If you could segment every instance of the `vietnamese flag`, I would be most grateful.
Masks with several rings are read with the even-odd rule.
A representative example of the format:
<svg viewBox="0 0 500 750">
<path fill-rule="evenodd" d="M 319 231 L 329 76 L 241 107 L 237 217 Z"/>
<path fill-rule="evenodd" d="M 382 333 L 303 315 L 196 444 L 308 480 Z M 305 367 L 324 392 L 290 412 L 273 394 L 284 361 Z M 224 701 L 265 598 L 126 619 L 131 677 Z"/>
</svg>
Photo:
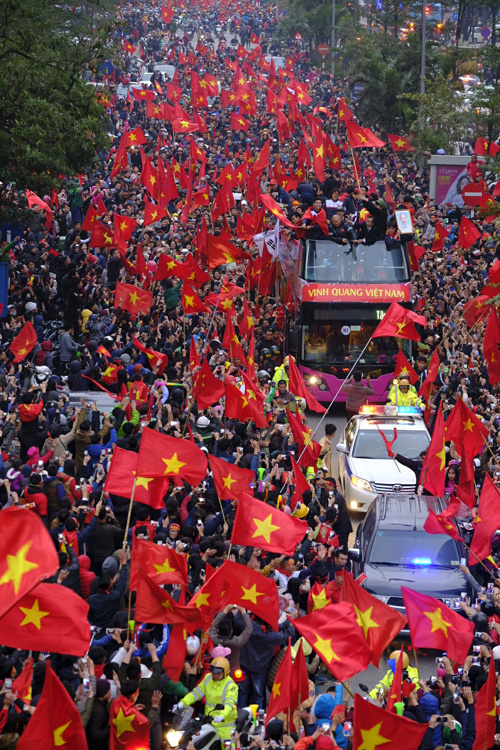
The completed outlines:
<svg viewBox="0 0 500 750">
<path fill-rule="evenodd" d="M 125 51 L 129 52 L 130 54 L 134 54 L 136 51 L 136 47 L 135 47 L 127 40 L 125 40 L 124 45 L 123 47 Z"/>
<path fill-rule="evenodd" d="M 222 344 L 223 347 L 229 354 L 230 359 L 237 358 L 243 363 L 245 363 L 245 355 L 241 345 L 239 336 L 237 335 L 229 313 L 226 313 L 226 324 Z"/>
<path fill-rule="evenodd" d="M 414 148 L 408 138 L 402 136 L 387 134 L 391 146 L 395 152 L 400 151 L 413 152 Z"/>
<path fill-rule="evenodd" d="M 392 302 L 384 317 L 378 325 L 371 338 L 384 337 L 393 337 L 409 339 L 415 341 L 420 342 L 420 336 L 415 328 L 415 323 L 425 326 L 427 325 L 425 317 L 417 314 L 403 307 L 398 302 Z"/>
<path fill-rule="evenodd" d="M 124 142 L 126 147 L 141 145 L 147 143 L 147 140 L 141 127 L 138 127 L 133 129 L 127 130 L 123 135 Z"/>
<path fill-rule="evenodd" d="M 189 357 L 189 361 L 191 372 L 193 372 L 196 368 L 200 368 L 201 364 L 195 342 L 192 335 L 190 340 Z"/>
<path fill-rule="evenodd" d="M 198 608 L 178 604 L 169 593 L 147 575 L 142 568 L 139 567 L 136 586 L 136 596 L 135 617 L 136 621 L 157 624 L 182 624 L 190 634 L 204 625 L 204 618 Z M 219 595 L 218 600 L 220 605 L 221 599 Z"/>
<path fill-rule="evenodd" d="M 488 364 L 488 377 L 491 385 L 495 385 L 500 379 L 500 353 L 498 347 L 500 340 L 500 331 L 497 311 L 493 306 L 489 313 L 483 340 L 483 354 Z"/>
<path fill-rule="evenodd" d="M 277 631 L 278 627 L 279 608 L 278 591 L 275 581 L 271 578 L 265 576 L 260 572 L 238 563 L 226 560 L 219 569 L 215 572 L 214 577 L 222 577 L 225 601 L 247 609 L 267 622 Z"/>
<path fill-rule="evenodd" d="M 440 222 L 442 221 L 437 221 L 435 225 L 435 232 L 433 242 L 431 249 L 432 252 L 442 252 L 444 248 L 445 242 L 449 234 L 445 226 Z"/>
<path fill-rule="evenodd" d="M 69 750 L 87 750 L 87 741 L 80 714 L 73 700 L 62 683 L 52 670 L 51 663 L 47 660 L 43 688 L 36 708 L 16 746 L 17 750 L 32 750 L 37 747 L 47 750 L 54 748 L 63 747 Z M 145 720 L 149 730 L 149 721 Z M 64 590 L 72 594 L 68 589 Z"/>
<path fill-rule="evenodd" d="M 260 197 L 260 201 L 262 202 L 266 209 L 270 211 L 276 219 L 277 219 L 284 225 L 294 229 L 297 228 L 288 219 L 285 215 L 282 209 L 277 202 L 273 199 L 271 195 L 261 193 Z"/>
<path fill-rule="evenodd" d="M 341 590 L 342 600 L 353 605 L 355 612 L 355 618 L 362 631 L 368 647 L 372 652 L 371 663 L 378 668 L 384 649 L 394 639 L 403 628 L 407 621 L 405 616 L 373 596 L 355 581 L 349 572 L 343 570 L 343 584 Z"/>
<path fill-rule="evenodd" d="M 421 246 L 414 244 L 412 239 L 408 244 L 408 250 L 410 263 L 410 267 L 412 271 L 418 271 L 420 267 L 419 261 L 424 254 L 425 256 L 425 249 Z"/>
<path fill-rule="evenodd" d="M 481 490 L 472 541 L 470 547 L 469 564 L 473 564 L 478 560 L 483 560 L 491 555 L 491 537 L 498 528 L 498 522 L 500 503 L 500 493 L 490 476 L 486 474 Z"/>
<path fill-rule="evenodd" d="M 175 477 L 186 480 L 189 484 L 196 486 L 205 478 L 207 467 L 207 460 L 205 452 L 193 445 L 190 441 L 161 434 L 149 428 L 144 428 L 142 435 L 138 457 L 138 464 L 143 475 L 157 477 Z"/>
<path fill-rule="evenodd" d="M 174 13 L 174 9 L 173 7 L 165 6 L 161 6 L 160 10 L 161 12 L 162 21 L 165 23 L 170 24 L 173 18 Z"/>
<path fill-rule="evenodd" d="M 136 348 L 147 356 L 150 366 L 155 373 L 162 376 L 168 364 L 168 355 L 144 346 L 139 340 L 132 336 L 132 341 L 135 347 Z"/>
<path fill-rule="evenodd" d="M 475 325 L 477 321 L 486 316 L 490 308 L 485 305 L 489 298 L 484 294 L 480 294 L 467 302 L 463 307 L 462 315 L 468 326 L 471 327 Z"/>
<path fill-rule="evenodd" d="M 250 495 L 243 492 L 240 496 L 231 538 L 232 544 L 254 547 L 291 556 L 295 553 L 296 545 L 302 541 L 308 529 L 307 523 L 286 514 L 274 507 L 266 504 Z"/>
<path fill-rule="evenodd" d="M 455 493 L 457 497 L 471 509 L 475 507 L 476 497 L 475 472 L 474 465 L 474 459 L 470 458 L 466 454 L 461 458 L 460 467 L 460 476 L 458 484 L 455 488 Z"/>
<path fill-rule="evenodd" d="M 353 113 L 346 104 L 345 97 L 340 97 L 337 108 L 337 114 L 339 122 L 347 120 L 352 120 L 353 117 Z"/>
<path fill-rule="evenodd" d="M 382 747 L 386 750 L 417 750 L 421 744 L 429 724 L 420 724 L 416 721 L 398 715 L 390 711 L 385 710 L 363 699 L 360 694 L 356 693 L 354 699 L 354 721 L 353 750 L 377 750 Z"/>
<path fill-rule="evenodd" d="M 234 464 L 230 464 L 222 459 L 210 455 L 209 461 L 217 494 L 220 500 L 232 500 L 238 497 L 242 491 L 249 492 L 253 491 L 250 485 L 255 481 L 254 472 L 240 467 Z"/>
<path fill-rule="evenodd" d="M 496 701 L 496 680 L 495 661 L 492 657 L 490 660 L 487 680 L 480 689 L 477 694 L 477 698 L 475 708 L 475 728 L 476 732 L 473 746 L 473 750 L 483 750 L 486 748 L 494 747 L 495 741 L 497 708 Z"/>
<path fill-rule="evenodd" d="M 482 233 L 471 220 L 464 216 L 462 216 L 459 229 L 459 233 L 457 241 L 457 245 L 464 249 L 469 249 L 478 239 L 482 237 Z"/>
<path fill-rule="evenodd" d="M 293 474 L 292 478 L 289 474 L 288 482 L 292 481 L 294 486 L 294 492 L 290 502 L 292 511 L 294 511 L 298 502 L 303 502 L 303 493 L 311 490 L 309 483 L 294 458 L 293 455 L 289 454 L 291 462 Z"/>
<path fill-rule="evenodd" d="M 136 590 L 139 570 L 143 571 L 150 579 L 159 585 L 163 585 L 175 583 L 186 586 L 188 571 L 186 555 L 178 554 L 174 549 L 137 538 L 133 542 L 130 572 L 130 579 L 129 586 L 131 590 Z"/>
<path fill-rule="evenodd" d="M 132 88 L 132 95 L 136 101 L 153 101 L 156 96 L 155 92 L 149 90 L 134 88 Z"/>
<path fill-rule="evenodd" d="M 116 245 L 114 231 L 104 223 L 99 221 L 95 221 L 91 232 L 91 236 L 89 244 L 89 247 L 104 247 L 108 249 Z"/>
<path fill-rule="evenodd" d="M 263 146 L 260 151 L 257 157 L 253 166 L 253 171 L 256 173 L 261 173 L 267 167 L 269 163 L 270 151 L 270 140 L 268 139 Z"/>
<path fill-rule="evenodd" d="M 137 476 L 137 454 L 119 447 L 115 446 L 104 486 L 104 491 L 126 498 L 131 498 L 133 493 L 135 502 L 141 503 L 155 509 L 164 509 L 163 499 L 168 491 L 169 482 L 168 478 L 155 478 L 143 476 Z"/>
<path fill-rule="evenodd" d="M 396 363 L 396 368 L 394 373 L 394 377 L 397 378 L 401 374 L 407 375 L 409 379 L 411 384 L 414 385 L 418 380 L 418 376 L 414 369 L 410 363 L 407 359 L 402 349 L 400 349 L 397 356 Z"/>
<path fill-rule="evenodd" d="M 484 444 L 489 435 L 489 431 L 485 424 L 471 411 L 461 398 L 458 399 L 454 407 L 446 421 L 445 426 L 446 441 L 454 441 L 458 452 L 463 457 L 465 453 L 470 459 L 478 454 L 484 446 Z"/>
<path fill-rule="evenodd" d="M 16 679 L 12 682 L 12 692 L 17 693 L 20 700 L 29 705 L 32 699 L 32 688 L 33 666 L 33 658 L 29 657 L 23 669 Z"/>
<path fill-rule="evenodd" d="M 225 410 L 226 416 L 243 422 L 250 420 L 255 422 L 256 426 L 264 428 L 267 426 L 267 422 L 258 404 L 253 404 L 251 399 L 247 397 L 248 393 L 242 393 L 236 385 L 226 381 L 225 386 Z"/>
<path fill-rule="evenodd" d="M 168 210 L 164 207 L 150 201 L 144 197 L 143 200 L 145 205 L 143 222 L 145 226 L 155 223 L 166 217 L 168 214 Z"/>
<path fill-rule="evenodd" d="M 418 391 L 418 394 L 426 403 L 430 393 L 434 382 L 437 377 L 439 370 L 439 355 L 437 347 L 436 347 L 433 352 L 429 363 L 427 376 L 422 385 Z"/>
<path fill-rule="evenodd" d="M 460 502 L 457 498 L 453 498 L 443 513 L 437 514 L 431 509 L 429 509 L 429 514 L 424 524 L 424 530 L 430 534 L 446 534 L 456 540 L 459 539 L 458 529 L 455 524 L 450 521 L 455 516 L 460 506 Z"/>
<path fill-rule="evenodd" d="M 293 624 L 296 630 L 306 639 L 335 678 L 339 680 L 347 680 L 366 668 L 372 658 L 372 653 L 363 635 L 363 631 L 356 623 L 356 615 L 353 605 L 343 602 L 334 605 L 330 604 L 304 617 L 294 619 Z"/>
<path fill-rule="evenodd" d="M 170 639 L 168 648 L 163 660 L 162 666 L 169 677 L 175 683 L 179 681 L 187 656 L 187 650 L 186 641 L 188 633 L 184 626 L 180 623 L 176 623 L 171 630 Z"/>
<path fill-rule="evenodd" d="M 296 396 L 304 399 L 311 410 L 321 413 L 326 413 L 327 409 L 319 403 L 310 392 L 303 379 L 292 356 L 289 359 L 289 391 Z"/>
<path fill-rule="evenodd" d="M 297 462 L 299 466 L 312 466 L 316 467 L 321 449 L 320 445 L 312 439 L 312 432 L 302 421 L 299 415 L 294 415 L 286 408 L 286 413 L 288 421 L 291 428 L 294 440 L 297 444 L 299 449 L 299 455 Z"/>
<path fill-rule="evenodd" d="M 93 227 L 94 223 L 99 215 L 95 207 L 91 204 L 90 204 L 81 227 L 81 229 L 85 231 L 92 232 Z"/>
<path fill-rule="evenodd" d="M 422 470 L 420 482 L 427 491 L 436 496 L 444 496 L 446 469 L 445 433 L 444 424 L 444 420 L 442 410 L 442 403 L 440 403 L 432 435 L 430 444 L 427 450 Z"/>
<path fill-rule="evenodd" d="M 208 269 L 211 270 L 219 265 L 232 263 L 240 260 L 247 255 L 232 243 L 220 237 L 216 237 L 208 232 L 207 239 Z"/>
<path fill-rule="evenodd" d="M 463 664 L 468 654 L 474 636 L 474 623 L 465 619 L 438 600 L 433 597 L 416 592 L 406 587 L 401 587 L 407 617 L 411 634 L 411 642 L 413 648 L 423 647 L 436 649 L 447 652 L 448 657 L 459 665 Z"/>
<path fill-rule="evenodd" d="M 185 282 L 182 284 L 181 304 L 184 314 L 204 313 L 208 313 L 208 309 L 204 304 L 196 292 Z"/>
<path fill-rule="evenodd" d="M 38 340 L 36 332 L 32 324 L 28 321 L 10 344 L 9 349 L 14 356 L 12 363 L 14 364 L 23 361 L 34 348 Z"/>
<path fill-rule="evenodd" d="M 403 664 L 404 654 L 404 647 L 402 643 L 393 678 L 387 699 L 386 711 L 395 713 L 397 710 L 395 705 L 399 703 L 403 700 L 402 681 Z"/>
<path fill-rule="evenodd" d="M 270 720 L 282 712 L 290 718 L 297 707 L 293 705 L 292 684 L 292 676 L 293 664 L 292 666 L 291 643 L 289 642 L 283 658 L 278 667 L 271 691 L 268 704 L 265 721 L 266 727 Z M 285 722 L 285 731 L 290 731 Z"/>
<path fill-rule="evenodd" d="M 45 222 L 46 229 L 50 229 L 53 219 L 53 214 L 51 209 L 47 202 L 44 201 L 32 191 L 28 190 L 25 190 L 29 208 L 32 209 L 36 204 L 41 212 L 45 210 L 46 217 Z"/>
<path fill-rule="evenodd" d="M 250 122 L 245 118 L 241 115 L 231 112 L 231 129 L 236 131 L 240 131 L 247 132 L 250 126 Z"/>
<path fill-rule="evenodd" d="M 54 574 L 59 567 L 59 559 L 53 543 L 40 517 L 34 513 L 28 513 L 22 508 L 11 507 L 1 510 L 2 532 L 0 539 L 0 617 L 4 614 L 45 578 Z"/>
<path fill-rule="evenodd" d="M 131 217 L 114 213 L 113 216 L 115 235 L 117 242 L 121 240 L 123 243 L 127 243 L 136 227 L 138 226 L 138 222 Z"/>
<path fill-rule="evenodd" d="M 150 728 L 148 718 L 142 714 L 132 701 L 120 694 L 111 704 L 110 715 L 110 750 L 131 750 L 149 747 L 149 740 Z"/>
<path fill-rule="evenodd" d="M 213 374 L 206 356 L 203 361 L 200 370 L 193 376 L 193 384 L 192 395 L 196 402 L 200 410 L 205 409 L 214 404 L 225 394 L 225 387 L 224 383 L 216 378 Z"/>
<path fill-rule="evenodd" d="M 313 170 L 317 178 L 322 182 L 324 181 L 325 177 L 324 168 L 325 170 L 325 151 L 323 138 L 323 134 L 320 128 L 318 128 L 313 147 Z"/>
<path fill-rule="evenodd" d="M 114 307 L 130 312 L 134 317 L 138 314 L 148 314 L 151 308 L 153 299 L 151 292 L 143 290 L 139 287 L 117 281 L 114 302 Z"/>
<path fill-rule="evenodd" d="M 90 627 L 87 619 L 89 608 L 88 603 L 70 589 L 53 583 L 40 583 L 13 605 L 0 619 L 0 642 L 5 646 L 16 648 L 82 656 L 87 652 L 91 640 Z"/>
</svg>

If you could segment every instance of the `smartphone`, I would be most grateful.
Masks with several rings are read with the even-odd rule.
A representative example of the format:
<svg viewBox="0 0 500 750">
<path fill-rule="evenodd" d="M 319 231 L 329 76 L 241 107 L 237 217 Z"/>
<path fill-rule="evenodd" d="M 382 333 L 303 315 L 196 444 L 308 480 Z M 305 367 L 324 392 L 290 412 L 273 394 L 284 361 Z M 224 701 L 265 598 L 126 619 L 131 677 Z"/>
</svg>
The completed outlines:
<svg viewBox="0 0 500 750">
<path fill-rule="evenodd" d="M 465 566 L 466 565 L 466 561 L 465 558 L 462 557 L 460 560 L 460 564 L 461 566 Z"/>
<path fill-rule="evenodd" d="M 6 678 L 4 681 L 4 687 L 9 690 L 12 688 L 12 679 L 10 678 Z"/>
<path fill-rule="evenodd" d="M 59 534 L 58 535 L 58 543 L 61 544 L 64 542 L 64 537 L 62 533 L 61 533 Z"/>
<path fill-rule="evenodd" d="M 88 692 L 90 688 L 90 681 L 88 678 L 84 678 L 83 681 L 83 688 L 85 692 Z"/>
</svg>

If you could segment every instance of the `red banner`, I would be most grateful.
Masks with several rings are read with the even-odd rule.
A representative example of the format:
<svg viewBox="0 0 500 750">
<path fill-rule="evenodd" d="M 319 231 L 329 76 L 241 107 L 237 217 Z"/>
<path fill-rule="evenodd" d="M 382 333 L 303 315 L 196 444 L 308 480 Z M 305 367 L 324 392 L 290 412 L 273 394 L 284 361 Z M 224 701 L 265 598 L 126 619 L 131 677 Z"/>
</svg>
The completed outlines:
<svg viewBox="0 0 500 750">
<path fill-rule="evenodd" d="M 346 302 L 352 301 L 361 302 L 371 302 L 380 301 L 384 302 L 401 301 L 410 301 L 410 284 L 363 285 L 345 284 L 319 284 L 311 283 L 303 285 L 302 294 L 302 301 L 323 302 L 339 301 Z"/>
</svg>

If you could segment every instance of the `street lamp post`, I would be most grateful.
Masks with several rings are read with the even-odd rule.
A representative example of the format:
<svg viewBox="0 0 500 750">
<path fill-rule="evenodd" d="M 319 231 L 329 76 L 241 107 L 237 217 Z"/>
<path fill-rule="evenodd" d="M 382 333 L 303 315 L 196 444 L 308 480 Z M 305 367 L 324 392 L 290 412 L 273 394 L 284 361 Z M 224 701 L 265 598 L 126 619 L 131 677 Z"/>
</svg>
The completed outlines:
<svg viewBox="0 0 500 750">
<path fill-rule="evenodd" d="M 425 83 L 426 61 L 426 7 L 425 0 L 422 4 L 421 34 L 421 59 L 420 82 L 420 93 L 423 94 L 425 93 Z"/>
<path fill-rule="evenodd" d="M 336 0 L 332 0 L 332 22 L 331 45 L 331 70 L 332 78 L 334 78 L 335 72 L 335 34 L 336 12 Z"/>
</svg>

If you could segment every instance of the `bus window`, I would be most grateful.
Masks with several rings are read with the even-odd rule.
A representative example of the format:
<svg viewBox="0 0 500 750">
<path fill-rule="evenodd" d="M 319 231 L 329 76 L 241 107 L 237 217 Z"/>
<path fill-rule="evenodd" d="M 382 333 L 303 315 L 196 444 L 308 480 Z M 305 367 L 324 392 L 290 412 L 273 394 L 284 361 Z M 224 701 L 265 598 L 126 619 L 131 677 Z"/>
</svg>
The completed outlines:
<svg viewBox="0 0 500 750">
<path fill-rule="evenodd" d="M 403 252 L 400 246 L 391 251 L 387 250 L 383 239 L 369 246 L 361 245 L 354 246 L 342 245 L 326 240 L 306 240 L 304 258 L 304 279 L 309 282 L 332 283 L 338 282 L 349 283 L 402 283 L 410 280 L 410 272 Z"/>
</svg>

